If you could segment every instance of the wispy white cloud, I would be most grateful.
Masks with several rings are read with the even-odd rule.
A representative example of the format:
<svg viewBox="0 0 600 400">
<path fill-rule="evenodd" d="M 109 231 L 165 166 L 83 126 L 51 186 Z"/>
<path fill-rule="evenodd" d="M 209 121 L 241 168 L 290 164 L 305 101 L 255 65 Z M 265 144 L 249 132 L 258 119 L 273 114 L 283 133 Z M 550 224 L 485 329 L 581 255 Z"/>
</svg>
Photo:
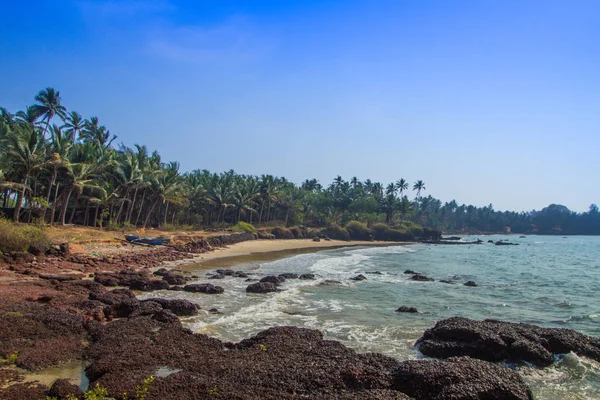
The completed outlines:
<svg viewBox="0 0 600 400">
<path fill-rule="evenodd" d="M 259 60 L 271 51 L 274 45 L 274 41 L 269 39 L 251 24 L 250 20 L 243 16 L 234 16 L 221 23 L 209 27 L 195 26 L 174 26 L 152 30 L 148 34 L 146 45 L 147 51 L 154 56 L 177 62 L 215 62 L 219 63 L 246 62 Z"/>
</svg>

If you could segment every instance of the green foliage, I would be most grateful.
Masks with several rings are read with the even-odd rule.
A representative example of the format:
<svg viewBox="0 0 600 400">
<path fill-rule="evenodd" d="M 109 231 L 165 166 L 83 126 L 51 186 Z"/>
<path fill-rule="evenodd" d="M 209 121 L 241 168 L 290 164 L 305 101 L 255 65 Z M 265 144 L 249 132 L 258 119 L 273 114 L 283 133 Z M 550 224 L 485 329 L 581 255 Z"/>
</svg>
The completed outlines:
<svg viewBox="0 0 600 400">
<path fill-rule="evenodd" d="M 0 217 L 0 251 L 3 253 L 20 252 L 24 252 L 30 249 L 37 249 L 43 252 L 50 248 L 51 242 L 45 234 L 42 228 L 34 225 L 26 225 L 16 224 Z"/>
<path fill-rule="evenodd" d="M 367 225 L 358 221 L 350 221 L 345 227 L 349 234 L 352 240 L 371 240 L 373 236 L 372 234 L 372 230 L 367 227 Z"/>
<path fill-rule="evenodd" d="M 240 221 L 231 229 L 235 232 L 244 232 L 256 234 L 257 232 L 256 228 L 251 224 L 244 222 Z"/>
<path fill-rule="evenodd" d="M 220 395 L 218 391 L 214 389 L 210 389 L 209 391 L 209 395 L 212 396 L 219 397 Z"/>
<path fill-rule="evenodd" d="M 322 234 L 328 236 L 329 238 L 337 240 L 350 241 L 350 235 L 347 229 L 334 224 L 331 224 L 331 225 L 321 231 Z"/>
<path fill-rule="evenodd" d="M 373 231 L 374 237 L 375 240 L 386 241 L 388 237 L 388 233 L 390 229 L 391 228 L 387 225 L 383 223 L 377 223 L 371 226 Z"/>
<path fill-rule="evenodd" d="M 156 378 L 152 376 L 149 377 L 145 378 L 142 384 L 136 386 L 136 393 L 135 400 L 145 400 L 150 387 Z"/>
<path fill-rule="evenodd" d="M 277 239 L 294 239 L 294 235 L 292 231 L 290 229 L 283 227 L 279 226 L 272 229 L 271 232 L 275 237 Z"/>
<path fill-rule="evenodd" d="M 298 239 L 302 239 L 305 237 L 304 233 L 302 229 L 298 227 L 292 227 L 288 229 L 293 233 L 294 238 Z"/>
<path fill-rule="evenodd" d="M 163 231 L 169 232 L 182 231 L 192 231 L 197 229 L 193 226 L 189 225 L 182 225 L 166 223 L 160 226 L 160 230 Z"/>
<path fill-rule="evenodd" d="M 259 349 L 260 347 L 261 351 L 266 352 L 267 350 L 267 346 L 261 343 L 260 345 L 259 343 Z"/>
<path fill-rule="evenodd" d="M 84 399 L 87 400 L 104 400 L 107 396 L 107 392 L 106 388 L 102 387 L 97 382 L 94 387 L 88 388 L 84 395 Z"/>
</svg>

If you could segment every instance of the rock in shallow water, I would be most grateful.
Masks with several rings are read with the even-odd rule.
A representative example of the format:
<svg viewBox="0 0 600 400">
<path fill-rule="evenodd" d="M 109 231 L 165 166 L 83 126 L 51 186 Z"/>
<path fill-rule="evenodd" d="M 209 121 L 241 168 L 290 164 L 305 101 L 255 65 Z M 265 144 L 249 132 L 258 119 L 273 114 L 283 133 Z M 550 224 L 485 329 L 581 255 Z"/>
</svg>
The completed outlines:
<svg viewBox="0 0 600 400">
<path fill-rule="evenodd" d="M 544 328 L 526 324 L 513 323 L 490 320 L 478 321 L 460 317 L 453 317 L 439 322 L 432 328 L 427 330 L 416 344 L 421 352 L 425 355 L 438 358 L 446 358 L 456 356 L 467 356 L 490 361 L 524 361 L 540 367 L 551 365 L 554 361 L 554 354 L 564 354 L 572 351 L 600 362 L 600 339 L 587 336 L 570 329 Z"/>
<path fill-rule="evenodd" d="M 421 274 L 416 274 L 411 277 L 411 280 L 416 281 L 425 282 L 429 282 L 434 281 L 434 279 Z"/>
<path fill-rule="evenodd" d="M 266 293 L 275 292 L 279 291 L 279 290 L 274 283 L 270 282 L 258 282 L 250 285 L 246 288 L 246 292 L 249 293 Z"/>
<path fill-rule="evenodd" d="M 401 306 L 396 311 L 396 312 L 411 313 L 418 313 L 418 311 L 417 309 L 413 307 Z"/>
<path fill-rule="evenodd" d="M 191 284 L 184 286 L 183 290 L 189 292 L 209 294 L 219 294 L 224 292 L 224 289 L 222 287 L 213 285 L 209 283 L 205 283 L 201 284 Z"/>
<path fill-rule="evenodd" d="M 261 283 L 269 282 L 275 284 L 273 285 L 278 286 L 282 283 L 285 282 L 286 279 L 280 275 L 281 276 L 277 276 L 269 275 L 271 276 L 266 276 L 261 279 L 260 280 Z"/>
</svg>

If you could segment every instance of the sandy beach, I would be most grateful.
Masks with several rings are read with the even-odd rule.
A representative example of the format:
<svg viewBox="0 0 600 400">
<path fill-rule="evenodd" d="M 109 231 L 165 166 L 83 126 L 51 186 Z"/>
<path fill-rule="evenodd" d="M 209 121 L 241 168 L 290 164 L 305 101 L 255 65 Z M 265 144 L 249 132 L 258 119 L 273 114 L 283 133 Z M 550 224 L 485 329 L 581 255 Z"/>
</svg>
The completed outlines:
<svg viewBox="0 0 600 400">
<path fill-rule="evenodd" d="M 411 242 L 359 241 L 347 241 L 333 240 L 316 242 L 310 239 L 274 239 L 272 240 L 254 240 L 246 241 L 234 244 L 221 248 L 216 248 L 211 252 L 202 254 L 190 259 L 163 262 L 159 267 L 180 267 L 196 269 L 210 268 L 216 266 L 220 267 L 233 265 L 250 261 L 274 259 L 281 258 L 288 254 L 293 254 L 318 251 L 322 249 L 329 249 L 345 247 L 364 246 L 393 246 L 415 244 Z"/>
</svg>

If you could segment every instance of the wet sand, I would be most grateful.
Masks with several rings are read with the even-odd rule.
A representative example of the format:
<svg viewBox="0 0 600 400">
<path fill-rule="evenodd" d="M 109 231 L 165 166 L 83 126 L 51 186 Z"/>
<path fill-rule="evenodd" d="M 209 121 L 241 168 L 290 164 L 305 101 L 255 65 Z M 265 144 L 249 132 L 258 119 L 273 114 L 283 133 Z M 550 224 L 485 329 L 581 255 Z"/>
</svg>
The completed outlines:
<svg viewBox="0 0 600 400">
<path fill-rule="evenodd" d="M 250 264 L 261 261 L 272 261 L 293 255 L 317 252 L 323 250 L 347 247 L 372 246 L 393 246 L 413 244 L 412 242 L 389 242 L 353 241 L 349 242 L 337 240 L 315 242 L 310 239 L 277 239 L 273 240 L 254 240 L 237 243 L 224 248 L 218 248 L 209 253 L 202 254 L 192 259 L 164 263 L 161 267 L 173 267 L 177 266 L 184 270 L 191 270 L 208 269 L 216 267 L 229 267 L 242 264 Z"/>
</svg>

